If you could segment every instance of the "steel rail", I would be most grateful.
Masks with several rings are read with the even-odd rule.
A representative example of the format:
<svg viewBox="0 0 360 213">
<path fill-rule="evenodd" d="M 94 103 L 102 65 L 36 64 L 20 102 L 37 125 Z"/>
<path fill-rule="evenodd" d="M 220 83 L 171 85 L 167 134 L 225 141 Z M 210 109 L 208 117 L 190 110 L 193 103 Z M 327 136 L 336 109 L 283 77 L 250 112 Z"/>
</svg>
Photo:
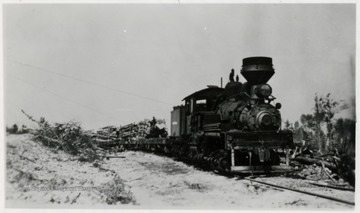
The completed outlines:
<svg viewBox="0 0 360 213">
<path fill-rule="evenodd" d="M 320 187 L 330 188 L 333 189 L 345 191 L 350 191 L 355 192 L 355 189 L 349 188 L 339 187 L 328 185 L 319 184 L 315 183 L 309 182 L 309 184 Z"/>
<path fill-rule="evenodd" d="M 322 198 L 338 202 L 350 205 L 354 205 L 355 207 L 355 202 L 352 202 L 344 200 L 341 199 L 328 196 L 315 193 L 304 191 L 288 187 L 282 186 L 277 185 L 269 183 L 256 180 L 255 180 L 248 178 L 243 178 L 246 180 L 258 183 L 265 185 L 271 186 L 271 187 L 283 189 L 300 193 L 305 194 Z"/>
</svg>

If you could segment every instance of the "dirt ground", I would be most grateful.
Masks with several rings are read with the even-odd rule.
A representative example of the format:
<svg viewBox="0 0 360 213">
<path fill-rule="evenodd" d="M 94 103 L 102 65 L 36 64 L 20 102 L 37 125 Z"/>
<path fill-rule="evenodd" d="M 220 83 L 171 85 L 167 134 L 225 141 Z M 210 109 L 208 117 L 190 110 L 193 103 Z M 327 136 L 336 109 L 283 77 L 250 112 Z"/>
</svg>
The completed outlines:
<svg viewBox="0 0 360 213">
<path fill-rule="evenodd" d="M 289 191 L 277 189 L 235 177 L 225 177 L 193 167 L 169 158 L 148 153 L 129 151 L 112 154 L 119 157 L 95 163 L 83 163 L 73 160 L 71 156 L 61 152 L 56 153 L 30 140 L 30 135 L 8 135 L 7 138 L 6 207 L 16 207 L 57 208 L 67 206 L 71 208 L 135 208 L 158 209 L 297 209 L 309 210 L 313 209 L 322 210 L 334 209 L 339 210 L 352 210 L 352 206 L 320 198 Z M 310 184 L 308 180 L 302 180 L 283 177 L 264 177 L 255 179 L 266 182 L 286 186 L 330 196 L 354 202 L 354 192 L 317 187 Z"/>
<path fill-rule="evenodd" d="M 39 208 L 64 207 L 68 206 L 73 209 L 75 205 L 91 208 L 95 206 L 107 206 L 110 204 L 125 204 L 130 205 L 135 204 L 135 200 L 128 186 L 125 185 L 123 180 L 113 171 L 102 168 L 101 164 L 97 162 L 92 163 L 80 162 L 74 159 L 74 156 L 69 155 L 61 151 L 55 152 L 41 145 L 30 140 L 31 135 L 7 135 L 6 154 L 6 182 L 5 187 L 6 207 L 12 207 L 16 208 L 20 207 Z"/>
</svg>

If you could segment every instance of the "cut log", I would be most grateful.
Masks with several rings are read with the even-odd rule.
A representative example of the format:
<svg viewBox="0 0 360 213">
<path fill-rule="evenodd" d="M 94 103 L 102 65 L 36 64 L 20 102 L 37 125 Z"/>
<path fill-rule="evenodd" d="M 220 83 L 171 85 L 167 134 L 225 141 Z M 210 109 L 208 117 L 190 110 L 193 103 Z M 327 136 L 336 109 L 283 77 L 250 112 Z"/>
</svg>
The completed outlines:
<svg viewBox="0 0 360 213">
<path fill-rule="evenodd" d="M 104 156 L 107 158 L 127 158 L 124 156 Z"/>
<path fill-rule="evenodd" d="M 98 143 L 104 143 L 117 142 L 121 140 L 118 139 L 106 139 L 108 140 L 100 139 L 96 139 L 95 141 Z"/>
<path fill-rule="evenodd" d="M 53 144 L 58 144 L 56 145 L 62 146 L 63 144 L 63 142 L 59 140 L 51 138 L 46 136 L 42 136 L 45 140 Z"/>
<path fill-rule="evenodd" d="M 300 163 L 310 165 L 315 164 L 319 166 L 323 166 L 322 165 L 323 162 L 324 166 L 332 170 L 336 170 L 337 168 L 337 166 L 333 163 L 320 160 L 316 159 L 313 159 L 299 156 L 291 160 L 296 161 Z"/>
<path fill-rule="evenodd" d="M 108 136 L 100 135 L 98 134 L 93 136 L 96 137 L 98 139 L 107 140 L 111 138 Z"/>
</svg>

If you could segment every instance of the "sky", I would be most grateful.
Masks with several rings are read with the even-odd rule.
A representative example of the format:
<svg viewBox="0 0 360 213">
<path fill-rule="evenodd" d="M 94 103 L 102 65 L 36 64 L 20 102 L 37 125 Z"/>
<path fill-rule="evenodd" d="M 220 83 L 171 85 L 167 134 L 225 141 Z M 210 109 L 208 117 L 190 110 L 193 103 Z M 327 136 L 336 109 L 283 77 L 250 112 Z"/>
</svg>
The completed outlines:
<svg viewBox="0 0 360 213">
<path fill-rule="evenodd" d="M 275 70 L 275 74 L 269 82 L 273 89 L 273 94 L 282 105 L 281 111 L 283 120 L 297 121 L 303 113 L 311 113 L 315 93 L 322 95 L 329 93 L 335 100 L 343 100 L 349 104 L 350 109 L 341 113 L 343 117 L 354 118 L 355 102 L 355 43 L 356 9 L 355 4 L 202 4 L 154 4 L 150 5 L 142 4 L 135 5 L 127 4 L 32 4 L 20 5 L 3 5 L 3 61 L 4 83 L 4 108 L 5 124 L 9 126 L 15 123 L 35 126 L 21 113 L 22 109 L 35 118 L 43 117 L 52 122 L 78 121 L 85 129 L 95 129 L 109 125 L 123 125 L 152 117 L 165 118 L 170 124 L 170 113 L 173 107 L 182 104 L 181 100 L 193 92 L 203 89 L 208 85 L 220 85 L 220 77 L 226 84 L 231 68 L 240 76 L 240 81 L 245 81 L 240 72 L 243 58 L 253 56 L 265 56 L 272 57 Z"/>
</svg>

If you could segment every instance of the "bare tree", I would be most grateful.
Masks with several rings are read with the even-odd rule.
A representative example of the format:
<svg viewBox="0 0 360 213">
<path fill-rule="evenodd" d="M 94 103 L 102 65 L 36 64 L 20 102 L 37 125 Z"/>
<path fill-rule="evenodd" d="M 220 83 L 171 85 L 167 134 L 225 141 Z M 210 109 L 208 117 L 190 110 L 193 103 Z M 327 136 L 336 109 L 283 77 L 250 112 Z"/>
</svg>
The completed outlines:
<svg viewBox="0 0 360 213">
<path fill-rule="evenodd" d="M 348 108 L 348 107 L 343 100 L 337 101 L 336 101 L 330 97 L 330 93 L 329 93 L 325 96 L 318 96 L 316 93 L 314 99 L 315 103 L 314 110 L 314 120 L 316 124 L 316 126 L 317 132 L 321 132 L 322 125 L 323 126 L 325 126 L 326 131 L 325 135 L 326 137 L 326 141 L 322 141 L 320 137 L 319 138 L 317 133 L 317 139 L 319 143 L 321 146 L 320 147 L 322 151 L 326 151 L 327 150 L 331 147 L 333 146 L 333 142 L 332 138 L 334 129 L 334 125 L 336 121 L 334 118 L 335 114 L 339 113 L 340 111 Z"/>
</svg>

